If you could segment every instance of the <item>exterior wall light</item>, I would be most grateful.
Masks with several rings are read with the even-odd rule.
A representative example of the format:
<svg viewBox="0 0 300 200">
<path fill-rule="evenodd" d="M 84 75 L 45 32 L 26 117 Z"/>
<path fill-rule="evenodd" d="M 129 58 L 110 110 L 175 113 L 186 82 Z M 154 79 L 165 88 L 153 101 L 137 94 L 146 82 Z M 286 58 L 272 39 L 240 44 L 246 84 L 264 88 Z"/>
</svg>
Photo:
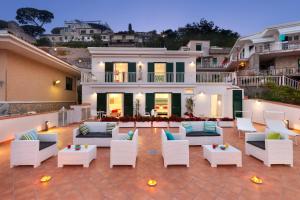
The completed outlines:
<svg viewBox="0 0 300 200">
<path fill-rule="evenodd" d="M 59 84 L 60 84 L 61 81 L 60 80 L 57 80 L 53 81 L 53 83 L 54 87 L 55 86 Z"/>
<path fill-rule="evenodd" d="M 77 61 L 80 63 L 83 61 L 80 59 Z"/>
<path fill-rule="evenodd" d="M 200 96 L 204 96 L 204 92 L 200 92 L 199 95 Z"/>
<path fill-rule="evenodd" d="M 194 67 L 195 66 L 195 62 L 193 60 L 190 64 L 190 66 Z"/>
</svg>

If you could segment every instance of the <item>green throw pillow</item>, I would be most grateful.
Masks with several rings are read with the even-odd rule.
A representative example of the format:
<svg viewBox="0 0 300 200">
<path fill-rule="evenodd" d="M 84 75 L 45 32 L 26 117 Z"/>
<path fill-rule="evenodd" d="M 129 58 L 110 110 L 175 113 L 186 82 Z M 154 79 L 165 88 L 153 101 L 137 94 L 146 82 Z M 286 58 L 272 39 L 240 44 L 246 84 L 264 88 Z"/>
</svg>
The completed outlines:
<svg viewBox="0 0 300 200">
<path fill-rule="evenodd" d="M 106 123 L 106 131 L 108 132 L 112 132 L 112 131 L 116 126 L 116 124 L 114 123 Z"/>
<path fill-rule="evenodd" d="M 29 131 L 26 133 L 22 135 L 20 139 L 23 140 L 38 140 L 38 135 L 36 131 L 34 130 L 30 130 L 32 131 Z"/>
<path fill-rule="evenodd" d="M 79 132 L 83 135 L 84 135 L 88 134 L 89 130 L 87 126 L 88 125 L 82 124 L 79 126 Z"/>
<path fill-rule="evenodd" d="M 216 133 L 216 122 L 212 121 L 205 121 L 204 124 L 204 132 L 211 133 Z"/>
<path fill-rule="evenodd" d="M 281 134 L 276 132 L 271 132 L 267 135 L 267 139 L 274 140 L 280 140 L 281 138 Z"/>
</svg>

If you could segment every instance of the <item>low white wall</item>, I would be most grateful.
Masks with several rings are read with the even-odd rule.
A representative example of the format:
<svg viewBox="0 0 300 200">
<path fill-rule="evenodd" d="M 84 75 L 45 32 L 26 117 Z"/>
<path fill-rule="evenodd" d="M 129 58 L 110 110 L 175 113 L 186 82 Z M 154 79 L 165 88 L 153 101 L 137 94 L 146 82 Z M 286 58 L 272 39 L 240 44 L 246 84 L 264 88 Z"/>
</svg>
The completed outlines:
<svg viewBox="0 0 300 200">
<path fill-rule="evenodd" d="M 18 117 L 14 118 L 0 119 L 0 142 L 6 141 L 14 138 L 14 134 L 17 133 L 36 128 L 38 130 L 42 130 L 46 121 L 50 121 L 50 127 L 57 126 L 58 124 L 58 112 L 54 112 L 50 113 L 40 114 L 35 115 Z"/>
<path fill-rule="evenodd" d="M 245 99 L 243 105 L 243 110 L 246 111 L 252 111 L 253 116 L 253 121 L 257 123 L 265 124 L 264 119 L 264 111 L 276 111 L 285 112 L 285 120 L 289 120 L 290 126 L 290 128 L 294 128 L 295 129 L 300 130 L 300 106 L 297 106 L 280 103 L 261 100 L 249 99 Z"/>
</svg>

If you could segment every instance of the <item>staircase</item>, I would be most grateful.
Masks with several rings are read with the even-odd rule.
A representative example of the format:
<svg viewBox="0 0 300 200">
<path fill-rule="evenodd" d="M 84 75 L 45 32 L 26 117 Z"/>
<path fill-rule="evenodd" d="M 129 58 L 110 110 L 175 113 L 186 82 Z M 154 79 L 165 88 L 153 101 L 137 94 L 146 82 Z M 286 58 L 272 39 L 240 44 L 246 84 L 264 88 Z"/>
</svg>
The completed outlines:
<svg viewBox="0 0 300 200">
<path fill-rule="evenodd" d="M 253 86 L 257 87 L 265 85 L 267 83 L 273 83 L 279 86 L 287 86 L 294 89 L 299 90 L 300 90 L 300 82 L 296 80 L 290 78 L 284 75 L 280 76 L 264 76 L 258 75 L 260 76 L 238 76 L 237 79 L 237 85 L 240 87 L 246 87 Z"/>
</svg>

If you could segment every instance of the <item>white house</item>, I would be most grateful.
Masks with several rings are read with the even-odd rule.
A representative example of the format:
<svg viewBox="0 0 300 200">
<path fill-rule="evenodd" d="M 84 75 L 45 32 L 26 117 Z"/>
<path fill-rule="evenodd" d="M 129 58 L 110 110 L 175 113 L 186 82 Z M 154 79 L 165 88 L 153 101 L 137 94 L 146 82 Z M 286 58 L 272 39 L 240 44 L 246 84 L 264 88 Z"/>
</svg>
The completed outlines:
<svg viewBox="0 0 300 200">
<path fill-rule="evenodd" d="M 217 117 L 232 117 L 233 110 L 242 110 L 242 103 L 243 91 L 239 88 L 233 85 L 234 74 L 230 72 L 196 72 L 196 59 L 204 55 L 203 48 L 199 48 L 190 47 L 190 49 L 171 51 L 164 48 L 135 48 L 101 47 L 90 47 L 89 50 L 92 60 L 92 66 L 91 73 L 82 73 L 82 97 L 83 103 L 91 103 L 92 115 L 96 115 L 97 111 L 102 111 L 106 112 L 108 116 L 131 116 L 137 113 L 143 115 L 154 108 L 159 116 L 169 116 L 173 115 L 182 116 L 186 111 L 186 99 L 191 97 L 194 101 L 194 113 L 196 116 Z M 192 43 L 195 45 L 201 45 L 202 41 Z"/>
<path fill-rule="evenodd" d="M 268 74 L 277 75 L 283 74 L 292 75 L 300 75 L 300 22 L 293 22 L 271 26 L 266 28 L 262 31 L 258 33 L 248 36 L 239 38 L 236 42 L 230 53 L 230 59 L 227 65 L 228 69 L 236 69 L 239 64 L 241 71 L 246 71 L 251 73 L 268 72 Z"/>
</svg>

